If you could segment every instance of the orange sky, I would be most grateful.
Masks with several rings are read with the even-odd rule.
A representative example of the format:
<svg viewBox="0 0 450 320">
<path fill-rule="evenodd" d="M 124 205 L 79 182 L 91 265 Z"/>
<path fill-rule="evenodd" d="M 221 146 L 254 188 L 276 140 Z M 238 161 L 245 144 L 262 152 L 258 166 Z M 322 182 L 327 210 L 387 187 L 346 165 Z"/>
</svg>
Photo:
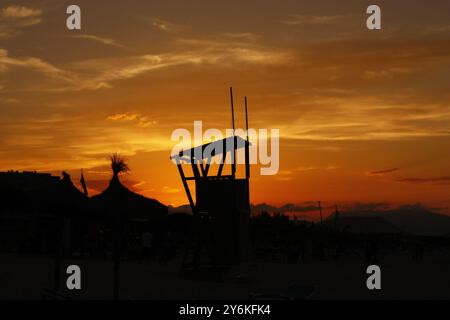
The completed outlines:
<svg viewBox="0 0 450 320">
<path fill-rule="evenodd" d="M 235 87 L 238 126 L 244 126 L 243 95 L 249 96 L 251 128 L 280 128 L 280 173 L 274 176 L 259 176 L 259 170 L 252 170 L 251 203 L 267 202 L 276 205 L 309 201 L 414 203 L 421 202 L 448 212 L 450 204 L 450 94 L 448 78 L 450 67 L 450 3 L 446 1 L 377 1 L 382 9 L 382 31 L 370 31 L 365 28 L 367 1 L 228 1 L 221 4 L 214 1 L 175 1 L 165 4 L 160 1 L 76 1 L 82 10 L 82 31 L 68 31 L 65 26 L 65 8 L 72 2 L 45 0 L 31 1 L 1 1 L 0 9 L 0 170 L 69 171 L 76 182 L 83 167 L 89 188 L 101 191 L 110 177 L 107 156 L 113 152 L 120 152 L 128 158 L 132 172 L 124 178 L 135 189 L 166 204 L 180 205 L 187 202 L 177 171 L 168 158 L 174 143 L 170 139 L 172 130 L 179 128 L 193 129 L 193 120 L 202 120 L 205 128 L 230 128 L 228 86 Z"/>
</svg>

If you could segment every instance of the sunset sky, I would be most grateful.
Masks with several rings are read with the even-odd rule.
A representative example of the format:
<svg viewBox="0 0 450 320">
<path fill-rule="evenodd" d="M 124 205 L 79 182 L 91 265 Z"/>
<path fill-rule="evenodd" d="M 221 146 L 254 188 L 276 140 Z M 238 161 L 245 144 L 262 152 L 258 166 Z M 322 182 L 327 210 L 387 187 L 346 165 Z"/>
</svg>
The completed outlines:
<svg viewBox="0 0 450 320">
<path fill-rule="evenodd" d="M 83 167 L 90 192 L 100 192 L 111 177 L 107 155 L 118 151 L 128 159 L 131 172 L 122 178 L 132 189 L 167 204 L 178 205 L 188 203 L 177 170 L 169 160 L 170 151 L 175 144 L 170 138 L 173 130 L 179 128 L 193 129 L 193 120 L 202 120 L 205 128 L 230 128 L 229 86 L 235 90 L 238 127 L 244 127 L 243 96 L 249 96 L 250 124 L 252 128 L 280 128 L 280 172 L 274 176 L 261 176 L 256 168 L 252 171 L 251 202 L 278 205 L 289 203 L 301 204 L 309 201 L 407 204 L 420 203 L 450 213 L 450 1 L 376 1 L 382 11 L 382 30 L 370 31 L 366 28 L 366 8 L 372 1 L 139 1 L 57 1 L 53 0 L 13 1 L 1 0 L 0 5 L 0 170 L 34 170 L 59 174 L 65 169 L 77 184 Z M 77 3 L 82 9 L 82 30 L 71 31 L 66 28 L 66 6 Z"/>
</svg>

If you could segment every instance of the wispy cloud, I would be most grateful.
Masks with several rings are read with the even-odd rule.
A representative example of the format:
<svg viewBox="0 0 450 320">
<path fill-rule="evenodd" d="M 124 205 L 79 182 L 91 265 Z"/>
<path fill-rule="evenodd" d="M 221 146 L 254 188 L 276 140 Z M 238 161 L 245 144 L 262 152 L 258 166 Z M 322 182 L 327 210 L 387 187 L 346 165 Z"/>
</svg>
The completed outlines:
<svg viewBox="0 0 450 320">
<path fill-rule="evenodd" d="M 258 34 L 253 33 L 249 32 L 241 32 L 239 33 L 224 33 L 223 36 L 224 36 L 231 39 L 243 41 L 247 41 L 254 42 L 261 38 L 262 37 Z"/>
<path fill-rule="evenodd" d="M 179 51 L 157 54 L 149 54 L 119 58 L 94 59 L 75 63 L 70 66 L 73 74 L 82 76 L 77 76 L 77 84 L 66 87 L 60 88 L 61 91 L 80 90 L 95 90 L 105 88 L 111 88 L 114 81 L 130 79 L 146 73 L 174 67 L 207 65 L 224 66 L 239 64 L 272 65 L 282 64 L 290 59 L 289 54 L 283 51 L 267 48 L 263 46 L 251 45 L 243 43 L 239 45 L 230 46 L 227 42 L 221 41 L 212 41 L 196 39 L 178 39 L 177 43 L 184 43 L 183 51 Z"/>
<path fill-rule="evenodd" d="M 9 19 L 19 19 L 36 17 L 42 15 L 42 10 L 30 8 L 22 6 L 12 5 L 7 7 L 2 10 L 2 18 Z"/>
<path fill-rule="evenodd" d="M 435 104 L 417 103 L 408 99 L 395 104 L 386 97 L 322 97 L 302 96 L 303 100 L 298 104 L 297 109 L 301 110 L 297 116 L 291 115 L 292 120 L 277 125 L 281 132 L 281 136 L 288 139 L 322 141 L 378 141 L 414 139 L 429 137 L 442 137 L 450 135 L 448 127 L 450 115 L 442 113 L 443 104 Z M 324 118 L 327 114 L 333 116 L 325 123 Z"/>
<path fill-rule="evenodd" d="M 181 190 L 181 189 L 168 186 L 163 186 L 162 190 L 160 191 L 167 194 L 175 194 L 180 192 Z"/>
<path fill-rule="evenodd" d="M 123 113 L 119 113 L 121 114 L 115 114 L 107 117 L 107 120 L 118 121 L 131 121 L 135 120 L 138 116 L 137 114 Z"/>
<path fill-rule="evenodd" d="M 0 48 L 0 72 L 4 72 L 14 67 L 31 69 L 38 72 L 43 73 L 50 76 L 57 77 L 61 79 L 68 80 L 68 73 L 65 71 L 55 66 L 40 59 L 41 58 L 29 57 L 19 58 L 10 56 L 7 50 Z"/>
<path fill-rule="evenodd" d="M 107 162 L 107 155 L 116 150 L 127 157 L 135 155 L 139 151 L 149 151 L 169 150 L 172 146 L 171 140 L 160 132 L 156 132 L 150 136 L 142 133 L 142 128 L 134 126 L 113 125 L 105 121 L 100 121 L 82 116 L 70 117 L 61 115 L 47 116 L 38 118 L 34 117 L 21 118 L 20 122 L 13 119 L 0 119 L 0 135 L 2 146 L 0 154 L 8 153 L 8 158 L 0 157 L 0 167 L 9 168 L 13 167 L 19 170 L 54 170 L 71 168 L 75 165 L 84 168 L 91 168 L 103 165 Z"/>
<path fill-rule="evenodd" d="M 402 75 L 408 75 L 414 72 L 414 68 L 396 67 L 392 67 L 392 68 L 377 70 L 367 70 L 363 72 L 362 78 L 368 80 L 372 80 L 387 79 L 391 79 L 397 76 Z"/>
<path fill-rule="evenodd" d="M 123 48 L 123 45 L 122 45 L 118 43 L 113 39 L 112 38 L 102 37 L 94 35 L 86 34 L 82 34 L 84 35 L 74 35 L 70 37 L 74 38 L 83 39 L 93 41 L 102 44 L 117 47 Z"/>
<path fill-rule="evenodd" d="M 148 116 L 144 116 L 138 113 L 119 113 L 117 114 L 111 115 L 107 117 L 107 120 L 112 121 L 127 122 L 131 122 L 135 123 L 138 127 L 145 128 L 156 125 L 158 122 L 155 120 L 151 120 Z"/>
<path fill-rule="evenodd" d="M 7 103 L 20 103 L 20 100 L 16 98 L 10 98 L 0 97 L 0 102 Z"/>
<path fill-rule="evenodd" d="M 305 15 L 293 14 L 295 15 L 290 15 L 288 19 L 282 22 L 285 24 L 290 25 L 318 25 L 335 23 L 336 22 L 344 17 L 343 15 L 318 16 L 314 15 Z"/>
<path fill-rule="evenodd" d="M 11 5 L 4 8 L 0 11 L 0 37 L 10 37 L 18 34 L 21 29 L 38 24 L 42 21 L 42 10 L 23 6 Z"/>
<path fill-rule="evenodd" d="M 421 30 L 423 34 L 427 34 L 427 35 L 431 34 L 435 34 L 450 33 L 450 25 L 448 24 L 444 25 L 437 25 L 427 26 L 423 28 Z"/>
<path fill-rule="evenodd" d="M 0 72 L 13 68 L 25 68 L 62 80 L 59 85 L 54 83 L 46 89 L 42 79 L 35 85 L 30 87 L 30 90 L 59 92 L 64 91 L 97 90 L 113 87 L 113 82 L 133 78 L 145 73 L 180 66 L 216 65 L 221 66 L 240 64 L 276 65 L 288 61 L 289 55 L 285 52 L 253 44 L 249 44 L 244 41 L 233 41 L 232 47 L 229 41 L 194 39 L 177 39 L 176 44 L 183 44 L 183 50 L 157 54 L 147 54 L 136 56 L 131 56 L 86 60 L 67 64 L 60 68 L 35 57 L 11 57 L 6 49 L 0 49 Z M 91 35 L 81 35 L 76 37 L 107 43 L 114 46 L 114 40 L 106 38 L 101 38 Z"/>
<path fill-rule="evenodd" d="M 169 21 L 157 18 L 153 18 L 155 19 L 152 19 L 152 26 L 162 31 L 170 33 L 174 33 L 179 31 L 183 29 L 182 28 L 180 25 L 170 22 Z"/>
<path fill-rule="evenodd" d="M 294 171 L 301 172 L 313 171 L 318 170 L 324 171 L 327 170 L 334 170 L 339 168 L 336 166 L 327 166 L 323 167 L 317 166 L 299 166 L 295 168 Z"/>
</svg>

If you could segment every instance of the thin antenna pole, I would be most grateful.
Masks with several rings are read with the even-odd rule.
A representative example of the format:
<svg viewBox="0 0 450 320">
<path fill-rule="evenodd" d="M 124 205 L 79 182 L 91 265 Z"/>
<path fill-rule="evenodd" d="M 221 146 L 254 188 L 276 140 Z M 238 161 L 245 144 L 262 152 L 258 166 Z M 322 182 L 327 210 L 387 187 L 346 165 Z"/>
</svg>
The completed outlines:
<svg viewBox="0 0 450 320">
<path fill-rule="evenodd" d="M 336 230 L 337 227 L 337 221 L 339 217 L 338 207 L 336 203 L 335 206 L 335 211 L 334 226 Z"/>
<path fill-rule="evenodd" d="M 246 175 L 246 179 L 249 179 L 250 177 L 250 171 L 249 152 L 249 138 L 248 127 L 249 129 L 248 120 L 248 109 L 247 96 L 245 96 L 245 109 L 246 129 L 246 143 L 247 141 L 245 148 L 245 161 Z"/>
<path fill-rule="evenodd" d="M 232 163 L 231 165 L 233 179 L 235 177 L 236 169 L 236 147 L 235 128 L 235 124 L 234 109 L 234 105 L 233 90 L 231 86 L 230 88 L 230 92 L 231 106 L 232 118 L 233 138 L 233 145 Z"/>
<path fill-rule="evenodd" d="M 320 213 L 320 220 L 321 224 L 323 223 L 322 210 L 321 205 L 321 201 L 318 201 L 318 205 Z"/>
</svg>

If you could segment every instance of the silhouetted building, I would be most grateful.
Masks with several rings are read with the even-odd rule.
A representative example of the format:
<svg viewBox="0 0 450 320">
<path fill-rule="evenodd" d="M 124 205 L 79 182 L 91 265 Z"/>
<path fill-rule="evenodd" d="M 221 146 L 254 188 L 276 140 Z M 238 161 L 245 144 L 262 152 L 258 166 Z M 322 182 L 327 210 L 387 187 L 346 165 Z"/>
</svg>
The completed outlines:
<svg viewBox="0 0 450 320">
<path fill-rule="evenodd" d="M 65 250 L 70 250 L 69 244 L 70 240 L 70 218 L 78 217 L 87 212 L 87 199 L 72 183 L 68 174 L 64 172 L 62 178 L 46 173 L 9 171 L 0 173 L 0 235 L 4 249 L 16 251 L 50 252 L 54 250 L 56 232 L 62 232 L 66 236 L 63 240 Z"/>
<path fill-rule="evenodd" d="M 176 161 L 183 184 L 197 224 L 191 246 L 195 247 L 192 260 L 193 267 L 197 268 L 200 263 L 202 251 L 205 246 L 214 265 L 229 265 L 238 263 L 246 259 L 248 252 L 248 223 L 250 216 L 250 206 L 249 183 L 250 174 L 249 153 L 249 139 L 245 140 L 239 136 L 235 136 L 233 130 L 233 136 L 180 152 L 176 155 L 172 155 L 172 159 Z M 236 179 L 236 150 L 245 148 L 245 179 Z M 212 157 L 222 157 L 222 161 L 216 173 L 212 175 L 210 168 Z M 225 175 L 223 171 L 227 156 L 231 156 L 231 174 Z M 193 177 L 185 177 L 182 162 L 192 167 Z M 195 180 L 195 192 L 196 198 L 194 203 L 188 184 L 189 180 Z M 230 87 L 232 114 L 232 122 L 234 131 L 234 107 L 232 91 Z M 246 125 L 248 131 L 247 100 L 245 97 Z M 211 150 L 211 154 L 205 154 L 204 150 Z M 186 256 L 185 265 L 189 263 Z"/>
</svg>

